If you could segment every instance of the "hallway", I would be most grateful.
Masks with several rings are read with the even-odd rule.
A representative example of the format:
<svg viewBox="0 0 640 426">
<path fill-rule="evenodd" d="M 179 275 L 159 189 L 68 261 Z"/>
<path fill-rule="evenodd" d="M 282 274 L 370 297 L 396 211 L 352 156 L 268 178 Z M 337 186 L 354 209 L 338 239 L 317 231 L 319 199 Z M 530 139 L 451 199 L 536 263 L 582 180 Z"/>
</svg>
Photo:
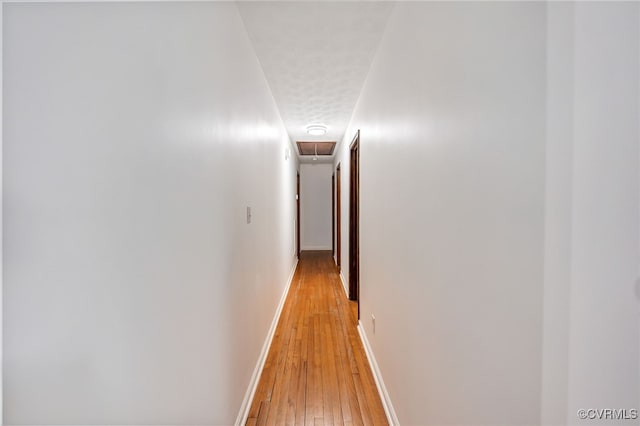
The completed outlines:
<svg viewBox="0 0 640 426">
<path fill-rule="evenodd" d="M 561 425 L 630 424 L 603 416 L 638 417 L 640 397 L 640 2 L 578 1 L 116 1 L 4 1 L 0 10 L 1 114 L 0 303 L 0 424 L 5 425 L 148 425 L 199 426 L 382 424 L 426 426 L 459 425 Z M 343 287 L 358 304 L 358 324 Z"/>
<path fill-rule="evenodd" d="M 384 411 L 356 326 L 357 321 L 354 311 L 343 290 L 330 252 L 322 251 L 302 252 L 294 278 L 289 291 L 249 414 L 247 425 L 295 424 L 300 425 L 377 425 L 387 424 Z"/>
</svg>

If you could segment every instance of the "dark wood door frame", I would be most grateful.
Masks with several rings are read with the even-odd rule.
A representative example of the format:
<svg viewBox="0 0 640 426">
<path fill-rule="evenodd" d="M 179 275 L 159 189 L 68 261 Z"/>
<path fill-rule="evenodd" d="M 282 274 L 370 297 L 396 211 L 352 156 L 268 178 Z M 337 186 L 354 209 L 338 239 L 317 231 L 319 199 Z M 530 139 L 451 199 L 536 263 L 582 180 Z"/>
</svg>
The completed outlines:
<svg viewBox="0 0 640 426">
<path fill-rule="evenodd" d="M 359 172 L 360 162 L 359 157 L 360 151 L 359 147 L 360 131 L 358 130 L 350 146 L 350 213 L 349 248 L 349 299 L 353 301 L 358 301 L 358 319 L 360 318 L 359 293 L 360 282 L 359 271 Z"/>
<path fill-rule="evenodd" d="M 336 265 L 339 273 L 341 271 L 341 253 L 342 249 L 341 242 L 341 168 L 339 162 L 336 168 L 336 234 Z"/>
<path fill-rule="evenodd" d="M 332 204 L 332 255 L 335 255 L 335 173 L 333 173 L 331 179 L 331 184 Z"/>
<path fill-rule="evenodd" d="M 301 250 L 300 247 L 300 227 L 301 229 L 300 222 L 300 174 L 297 170 L 296 185 L 296 255 L 299 259 Z"/>
</svg>

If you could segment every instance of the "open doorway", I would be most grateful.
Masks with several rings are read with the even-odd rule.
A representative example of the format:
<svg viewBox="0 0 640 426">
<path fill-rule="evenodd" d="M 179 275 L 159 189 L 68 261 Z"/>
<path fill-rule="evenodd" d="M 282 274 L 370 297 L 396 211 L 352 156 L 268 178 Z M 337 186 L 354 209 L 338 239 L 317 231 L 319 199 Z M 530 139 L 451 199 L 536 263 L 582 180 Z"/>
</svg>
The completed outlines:
<svg viewBox="0 0 640 426">
<path fill-rule="evenodd" d="M 360 131 L 358 130 L 350 146 L 350 207 L 349 212 L 350 218 L 349 222 L 350 226 L 349 235 L 349 299 L 358 303 L 358 319 L 360 319 L 359 288 L 359 190 L 359 147 Z"/>
</svg>

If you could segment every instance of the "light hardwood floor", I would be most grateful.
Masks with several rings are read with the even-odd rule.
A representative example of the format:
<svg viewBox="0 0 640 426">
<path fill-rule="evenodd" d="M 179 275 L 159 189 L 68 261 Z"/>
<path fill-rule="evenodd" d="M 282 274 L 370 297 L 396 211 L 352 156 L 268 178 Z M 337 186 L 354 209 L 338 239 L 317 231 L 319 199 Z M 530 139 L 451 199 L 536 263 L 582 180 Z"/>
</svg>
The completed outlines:
<svg viewBox="0 0 640 426">
<path fill-rule="evenodd" d="M 349 302 L 342 287 L 330 252 L 302 252 L 294 278 L 289 291 L 248 417 L 247 425 L 388 425 L 386 417 L 356 326 L 354 303 Z"/>
</svg>

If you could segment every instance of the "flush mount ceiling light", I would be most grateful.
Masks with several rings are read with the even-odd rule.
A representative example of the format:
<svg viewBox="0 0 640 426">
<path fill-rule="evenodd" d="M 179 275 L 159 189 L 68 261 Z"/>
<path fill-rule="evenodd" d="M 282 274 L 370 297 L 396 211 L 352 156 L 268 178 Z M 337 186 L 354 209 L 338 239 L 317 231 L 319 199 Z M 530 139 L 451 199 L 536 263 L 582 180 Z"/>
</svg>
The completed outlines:
<svg viewBox="0 0 640 426">
<path fill-rule="evenodd" d="M 321 136 L 326 134 L 327 130 L 327 126 L 320 124 L 315 124 L 307 126 L 306 130 L 309 135 L 316 136 Z"/>
</svg>

